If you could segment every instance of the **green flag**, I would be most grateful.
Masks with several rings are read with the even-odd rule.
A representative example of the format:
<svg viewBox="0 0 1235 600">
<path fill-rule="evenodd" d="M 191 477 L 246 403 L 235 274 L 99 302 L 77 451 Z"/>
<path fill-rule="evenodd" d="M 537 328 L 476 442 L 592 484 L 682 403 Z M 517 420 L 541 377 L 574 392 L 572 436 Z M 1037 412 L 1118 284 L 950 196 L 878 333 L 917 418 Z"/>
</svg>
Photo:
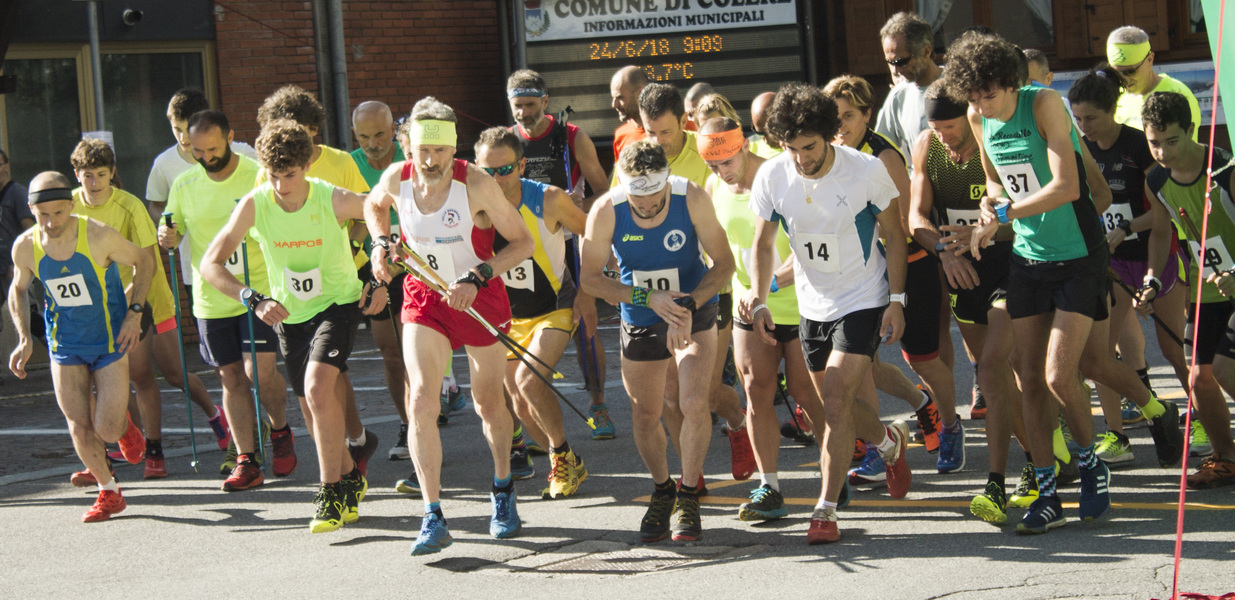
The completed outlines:
<svg viewBox="0 0 1235 600">
<path fill-rule="evenodd" d="M 1201 2 L 1212 55 L 1215 62 L 1215 68 L 1219 69 L 1217 90 L 1212 90 L 1208 98 L 1204 100 L 1197 94 L 1203 118 L 1208 118 L 1213 108 L 1213 100 L 1216 95 L 1222 99 L 1235 98 L 1235 5 L 1223 13 L 1221 0 L 1204 0 Z M 1233 105 L 1229 102 L 1221 102 L 1220 109 L 1228 126 L 1228 138 L 1230 124 L 1233 123 L 1228 107 Z M 1223 37 L 1220 45 L 1218 37 L 1220 29 Z"/>
</svg>

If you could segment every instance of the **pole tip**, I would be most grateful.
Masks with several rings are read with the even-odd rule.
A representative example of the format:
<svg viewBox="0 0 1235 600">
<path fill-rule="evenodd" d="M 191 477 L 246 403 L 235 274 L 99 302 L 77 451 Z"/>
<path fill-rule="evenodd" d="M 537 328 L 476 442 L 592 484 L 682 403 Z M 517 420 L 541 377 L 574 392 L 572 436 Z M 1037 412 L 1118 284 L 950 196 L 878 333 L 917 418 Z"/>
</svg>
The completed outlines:
<svg viewBox="0 0 1235 600">
<path fill-rule="evenodd" d="M 585 421 L 591 430 L 595 430 L 596 426 L 593 418 L 589 418 Z"/>
</svg>

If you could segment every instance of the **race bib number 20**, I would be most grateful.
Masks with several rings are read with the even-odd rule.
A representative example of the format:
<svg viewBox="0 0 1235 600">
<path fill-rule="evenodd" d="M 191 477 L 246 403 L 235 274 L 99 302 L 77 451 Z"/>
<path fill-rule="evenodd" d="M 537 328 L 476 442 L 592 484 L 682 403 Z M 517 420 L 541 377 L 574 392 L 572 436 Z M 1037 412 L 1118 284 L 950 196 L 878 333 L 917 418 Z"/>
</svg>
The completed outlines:
<svg viewBox="0 0 1235 600">
<path fill-rule="evenodd" d="M 46 288 L 51 293 L 54 303 L 60 307 L 90 306 L 93 302 L 89 290 L 86 286 L 82 273 L 47 281 Z"/>
</svg>

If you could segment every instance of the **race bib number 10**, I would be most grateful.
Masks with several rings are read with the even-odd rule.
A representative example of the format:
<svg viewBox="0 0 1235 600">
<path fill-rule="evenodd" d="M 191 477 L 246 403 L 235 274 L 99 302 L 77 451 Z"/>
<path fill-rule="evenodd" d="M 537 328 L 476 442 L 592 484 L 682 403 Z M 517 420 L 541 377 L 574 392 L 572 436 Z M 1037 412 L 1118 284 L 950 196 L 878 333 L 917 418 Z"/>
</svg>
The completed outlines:
<svg viewBox="0 0 1235 600">
<path fill-rule="evenodd" d="M 647 271 L 633 271 L 634 285 L 648 288 L 652 290 L 667 291 L 681 291 L 678 269 L 675 268 Z"/>
</svg>

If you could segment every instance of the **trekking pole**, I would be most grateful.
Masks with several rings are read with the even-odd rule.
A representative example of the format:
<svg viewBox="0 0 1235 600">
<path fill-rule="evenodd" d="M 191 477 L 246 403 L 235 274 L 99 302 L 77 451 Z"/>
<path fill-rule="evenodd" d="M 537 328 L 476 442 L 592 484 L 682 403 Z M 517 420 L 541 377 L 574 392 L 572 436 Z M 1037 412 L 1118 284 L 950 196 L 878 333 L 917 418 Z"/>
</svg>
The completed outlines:
<svg viewBox="0 0 1235 600">
<path fill-rule="evenodd" d="M 1197 241 L 1198 247 L 1204 254 L 1198 253 L 1198 259 L 1201 263 L 1200 267 L 1202 282 L 1204 277 L 1203 275 L 1204 267 L 1209 266 L 1215 275 L 1223 273 L 1217 268 L 1221 261 L 1219 257 L 1213 256 L 1206 252 L 1204 247 L 1205 241 L 1197 230 L 1195 225 L 1190 219 L 1186 210 L 1181 207 L 1178 211 L 1189 236 Z M 1228 298 L 1228 301 L 1235 302 L 1235 298 Z"/>
<path fill-rule="evenodd" d="M 1150 312 L 1149 315 L 1153 320 L 1168 336 L 1172 340 L 1181 347 L 1185 347 L 1182 339 L 1171 330 L 1161 319 L 1156 313 Z M 1108 277 L 1118 285 L 1131 297 L 1135 299 L 1137 294 L 1133 289 L 1124 282 L 1113 268 L 1108 267 L 1107 272 Z"/>
<path fill-rule="evenodd" d="M 581 346 L 584 351 L 582 359 L 585 382 L 584 389 L 589 392 L 601 391 L 600 382 L 600 367 L 597 355 L 595 339 L 587 334 L 586 326 L 579 328 L 578 334 Z M 565 129 L 570 115 L 574 112 L 568 105 L 557 115 L 567 139 L 562 149 L 568 195 L 573 192 L 574 185 L 572 173 L 572 164 L 570 158 L 569 131 Z M 572 256 L 576 273 L 581 273 L 581 264 L 578 248 L 582 246 L 576 243 L 576 251 Z M 576 280 L 575 285 L 581 285 Z"/>
<path fill-rule="evenodd" d="M 257 448 L 262 464 L 261 468 L 265 469 L 266 455 L 263 437 L 261 434 L 262 414 L 260 395 L 260 388 L 259 367 L 257 357 L 254 323 L 254 310 L 250 307 L 246 306 L 247 321 L 249 333 L 250 351 L 252 366 L 252 381 L 254 398 L 255 418 L 257 433 Z M 247 250 L 247 235 L 241 244 L 241 251 L 244 280 L 244 285 L 250 288 L 249 264 Z"/>
<path fill-rule="evenodd" d="M 191 467 L 198 472 L 198 463 L 195 430 L 193 425 L 192 408 L 186 358 L 181 320 L 182 318 L 179 294 L 179 287 L 177 269 L 177 251 L 174 246 L 168 249 L 169 261 L 169 267 L 176 322 L 178 347 L 181 370 L 182 390 L 185 399 L 192 451 Z M 164 224 L 170 228 L 175 228 L 172 219 L 173 213 L 163 212 Z"/>
</svg>

